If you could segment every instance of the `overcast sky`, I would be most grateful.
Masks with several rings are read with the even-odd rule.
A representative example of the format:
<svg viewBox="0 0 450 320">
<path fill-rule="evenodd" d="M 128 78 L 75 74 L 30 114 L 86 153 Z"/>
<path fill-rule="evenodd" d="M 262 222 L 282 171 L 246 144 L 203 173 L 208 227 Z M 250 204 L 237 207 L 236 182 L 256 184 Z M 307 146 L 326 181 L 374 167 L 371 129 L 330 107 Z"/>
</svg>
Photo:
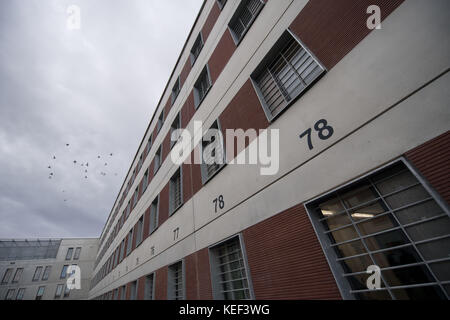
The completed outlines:
<svg viewBox="0 0 450 320">
<path fill-rule="evenodd" d="M 28 0 L 0 0 L 0 238 L 21 238 L 98 237 L 103 227 L 159 99 L 199 10 L 203 0 Z M 73 4 L 81 8 L 81 29 L 73 30 L 67 28 L 67 8 Z"/>
</svg>

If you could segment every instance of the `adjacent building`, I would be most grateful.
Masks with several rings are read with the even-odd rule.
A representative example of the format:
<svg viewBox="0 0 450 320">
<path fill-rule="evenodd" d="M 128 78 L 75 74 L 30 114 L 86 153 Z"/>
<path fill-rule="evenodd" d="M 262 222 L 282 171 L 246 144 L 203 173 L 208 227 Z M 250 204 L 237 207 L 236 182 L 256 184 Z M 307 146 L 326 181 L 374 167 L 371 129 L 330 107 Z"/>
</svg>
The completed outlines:
<svg viewBox="0 0 450 320">
<path fill-rule="evenodd" d="M 0 240 L 0 299 L 9 300 L 76 300 L 87 299 L 94 262 L 98 249 L 98 239 L 25 239 L 23 240 Z M 69 266 L 77 265 L 81 270 L 80 279 L 80 289 L 70 289 L 67 284 Z"/>
</svg>

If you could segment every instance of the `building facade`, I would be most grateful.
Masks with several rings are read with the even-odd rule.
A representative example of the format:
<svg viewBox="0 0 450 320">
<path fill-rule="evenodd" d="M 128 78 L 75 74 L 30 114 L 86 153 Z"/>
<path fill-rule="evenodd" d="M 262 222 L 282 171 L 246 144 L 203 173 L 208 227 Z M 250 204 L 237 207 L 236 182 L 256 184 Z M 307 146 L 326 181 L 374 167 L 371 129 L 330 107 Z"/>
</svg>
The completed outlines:
<svg viewBox="0 0 450 320">
<path fill-rule="evenodd" d="M 1 278 L 0 289 L 0 299 L 7 300 L 79 300 L 88 298 L 91 277 L 95 260 L 98 250 L 98 239 L 37 239 L 35 240 L 0 240 L 0 274 Z M 71 290 L 67 285 L 69 267 L 75 265 L 80 268 L 80 288 Z"/>
</svg>

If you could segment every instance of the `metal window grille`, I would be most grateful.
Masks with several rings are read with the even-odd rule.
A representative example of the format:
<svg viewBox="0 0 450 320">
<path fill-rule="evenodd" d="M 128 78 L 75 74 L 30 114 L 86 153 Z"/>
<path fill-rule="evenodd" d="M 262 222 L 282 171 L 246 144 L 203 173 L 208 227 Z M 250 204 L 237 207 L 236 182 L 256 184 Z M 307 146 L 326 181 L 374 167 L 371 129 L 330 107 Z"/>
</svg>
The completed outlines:
<svg viewBox="0 0 450 320">
<path fill-rule="evenodd" d="M 208 68 L 209 67 L 205 66 L 198 79 L 194 87 L 195 91 L 194 89 L 195 95 L 194 94 L 195 102 L 195 107 L 197 108 L 205 97 L 212 84 L 211 81 L 209 74 Z"/>
<path fill-rule="evenodd" d="M 150 274 L 152 275 L 147 276 L 145 280 L 145 285 L 144 300 L 153 300 L 154 298 L 154 274 Z"/>
<path fill-rule="evenodd" d="M 238 43 L 242 39 L 261 10 L 264 4 L 263 0 L 242 0 L 235 13 L 231 19 L 228 27 L 232 30 L 232 33 L 235 43 Z"/>
<path fill-rule="evenodd" d="M 42 266 L 38 266 L 37 268 L 36 266 L 35 272 L 33 277 L 33 281 L 38 281 L 40 277 L 42 270 Z"/>
<path fill-rule="evenodd" d="M 199 56 L 204 44 L 203 42 L 202 35 L 200 32 L 191 50 L 191 56 L 190 54 L 191 61 L 191 65 L 194 65 L 195 62 L 198 57 Z"/>
<path fill-rule="evenodd" d="M 263 104 L 270 119 L 274 118 L 277 115 L 294 99 L 307 89 L 325 70 L 303 45 L 298 42 L 287 30 L 275 46 L 275 52 L 270 52 L 261 65 L 256 69 L 260 70 L 252 76 L 259 90 L 259 94 L 263 101 Z"/>
<path fill-rule="evenodd" d="M 74 258 L 74 260 L 78 260 L 80 257 L 82 247 L 81 249 L 81 247 L 77 247 L 75 251 Z"/>
<path fill-rule="evenodd" d="M 204 183 L 214 175 L 223 165 L 225 161 L 225 156 L 223 148 L 223 141 L 221 141 L 217 144 L 215 140 L 215 135 L 208 135 L 209 141 L 204 139 L 202 142 L 202 151 L 210 145 L 214 143 L 215 145 L 214 151 L 210 153 L 206 152 L 206 158 L 204 152 L 202 152 L 202 167 L 203 183 Z M 218 122 L 217 121 L 211 126 L 210 130 L 211 129 L 219 130 Z"/>
<path fill-rule="evenodd" d="M 151 205 L 150 210 L 150 231 L 148 232 L 152 233 L 156 230 L 158 223 L 158 198 L 159 197 L 155 198 Z"/>
<path fill-rule="evenodd" d="M 45 259 L 56 258 L 59 248 L 61 240 L 57 239 L 45 239 L 31 240 L 25 239 L 27 240 L 0 240 L 0 261 L 25 260 L 41 259 Z"/>
<path fill-rule="evenodd" d="M 169 267 L 169 272 L 168 276 L 169 276 L 168 282 L 169 294 L 169 299 L 172 300 L 183 300 L 184 298 L 184 288 L 183 265 L 182 261 L 179 262 L 174 264 Z"/>
<path fill-rule="evenodd" d="M 324 245 L 324 250 L 330 257 L 334 268 L 346 285 L 345 294 L 360 299 L 448 299 L 450 291 L 450 221 L 448 208 L 439 204 L 403 161 L 399 161 L 393 165 L 372 174 L 345 188 L 338 190 L 309 206 L 311 215 L 321 233 Z M 366 271 L 369 265 L 378 265 L 381 269 L 381 289 L 369 290 L 366 285 L 367 276 Z"/>
<path fill-rule="evenodd" d="M 175 82 L 174 86 L 172 90 L 171 99 L 171 104 L 173 105 L 180 91 L 180 81 L 179 77 L 178 77 L 176 82 Z"/>
<path fill-rule="evenodd" d="M 225 300 L 236 300 L 249 299 L 251 298 L 245 263 L 240 245 L 239 237 L 235 237 L 213 248 L 212 249 L 212 256 L 214 260 L 213 265 L 214 271 L 213 275 L 215 284 L 215 294 L 217 298 Z"/>
<path fill-rule="evenodd" d="M 46 266 L 44 270 L 43 277 L 42 275 L 42 280 L 48 280 L 51 270 L 52 266 Z"/>
<path fill-rule="evenodd" d="M 64 259 L 68 260 L 72 259 L 73 249 L 74 248 L 68 248 L 67 255 L 66 253 L 66 258 Z"/>
<path fill-rule="evenodd" d="M 170 199 L 171 201 L 170 205 L 170 209 L 171 215 L 182 203 L 181 180 L 181 171 L 179 168 L 174 175 L 172 177 L 170 181 Z"/>
</svg>

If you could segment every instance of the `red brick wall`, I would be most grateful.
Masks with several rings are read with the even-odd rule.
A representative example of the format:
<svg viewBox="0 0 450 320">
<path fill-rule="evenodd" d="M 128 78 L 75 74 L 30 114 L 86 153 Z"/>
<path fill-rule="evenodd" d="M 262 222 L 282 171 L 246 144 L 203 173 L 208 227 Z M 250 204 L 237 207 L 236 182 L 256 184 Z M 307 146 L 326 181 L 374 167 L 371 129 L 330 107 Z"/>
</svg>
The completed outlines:
<svg viewBox="0 0 450 320">
<path fill-rule="evenodd" d="M 194 98 L 194 94 L 192 90 L 185 102 L 181 110 L 181 127 L 185 129 L 192 118 L 195 112 Z"/>
<path fill-rule="evenodd" d="M 214 50 L 208 62 L 209 69 L 212 82 L 213 83 L 215 82 L 226 65 L 233 54 L 236 47 L 231 36 L 229 31 L 225 30 L 224 34 L 223 34 L 221 39 Z"/>
<path fill-rule="evenodd" d="M 413 164 L 429 183 L 441 196 L 450 205 L 450 189 L 449 185 L 450 179 L 450 131 L 447 132 L 413 149 L 405 154 L 406 158 Z"/>
<path fill-rule="evenodd" d="M 250 227 L 243 232 L 249 267 L 256 299 L 341 299 L 336 283 L 314 231 L 303 205 L 300 204 L 262 222 Z"/>
<path fill-rule="evenodd" d="M 325 66 L 329 70 L 335 65 L 372 31 L 366 27 L 367 20 L 370 15 L 366 13 L 367 7 L 371 5 L 378 5 L 380 8 L 382 21 L 405 0 L 342 0 L 338 1 L 320 0 L 314 0 L 307 3 L 300 13 L 291 24 L 290 28 L 301 40 L 316 56 Z"/>
<path fill-rule="evenodd" d="M 208 38 L 210 33 L 214 26 L 219 16 L 221 11 L 217 3 L 218 2 L 215 2 L 208 16 L 202 29 L 203 41 L 206 42 Z"/>
<path fill-rule="evenodd" d="M 208 249 L 207 247 L 188 256 L 184 260 L 185 265 L 186 281 L 186 299 L 191 300 L 212 300 L 212 294 L 210 274 L 210 267 Z"/>
<path fill-rule="evenodd" d="M 145 284 L 146 276 L 143 276 L 138 279 L 138 287 L 137 300 L 143 300 L 145 296 Z"/>
<path fill-rule="evenodd" d="M 169 181 L 161 191 L 160 193 L 159 206 L 159 216 L 158 227 L 168 219 L 169 211 Z"/>
<path fill-rule="evenodd" d="M 165 267 L 158 269 L 155 274 L 156 275 L 155 284 L 155 300 L 167 300 L 167 286 L 168 268 L 166 265 Z"/>
</svg>

